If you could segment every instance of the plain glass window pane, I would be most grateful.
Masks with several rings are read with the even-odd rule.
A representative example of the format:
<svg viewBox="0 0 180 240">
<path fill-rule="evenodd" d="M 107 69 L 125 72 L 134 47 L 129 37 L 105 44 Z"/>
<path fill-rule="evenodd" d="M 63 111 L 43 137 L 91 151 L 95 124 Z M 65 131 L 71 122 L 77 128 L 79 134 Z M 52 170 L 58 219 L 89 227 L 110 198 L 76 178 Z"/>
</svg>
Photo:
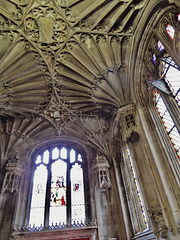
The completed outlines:
<svg viewBox="0 0 180 240">
<path fill-rule="evenodd" d="M 44 222 L 44 208 L 42 207 L 38 207 L 40 208 L 31 208 L 30 215 L 30 219 L 29 224 L 32 226 L 38 227 L 43 226 Z"/>
<path fill-rule="evenodd" d="M 49 152 L 50 151 L 46 150 L 43 155 L 43 162 L 46 164 L 50 163 L 49 162 Z"/>
<path fill-rule="evenodd" d="M 63 147 L 61 150 L 60 158 L 61 157 L 63 159 L 67 159 L 67 149 Z"/>
<path fill-rule="evenodd" d="M 38 155 L 35 163 L 38 164 L 41 162 L 41 155 Z"/>
<path fill-rule="evenodd" d="M 81 154 L 78 154 L 78 161 L 82 162 L 82 159 Z"/>
<path fill-rule="evenodd" d="M 70 152 L 70 163 L 73 163 L 75 160 L 75 151 L 72 149 Z"/>
<path fill-rule="evenodd" d="M 53 149 L 52 154 L 52 159 L 57 159 L 59 156 L 59 149 L 57 147 Z"/>
<path fill-rule="evenodd" d="M 45 166 L 41 164 L 41 165 L 36 168 L 34 175 L 34 179 L 32 195 L 31 207 L 30 214 L 30 219 L 29 224 L 33 225 L 34 224 L 39 227 L 42 223 L 43 225 L 44 217 L 45 198 L 46 191 L 47 175 L 47 170 Z"/>
<path fill-rule="evenodd" d="M 85 218 L 85 207 L 84 202 L 85 204 L 84 197 L 84 191 L 83 174 L 83 170 L 80 165 L 77 164 L 77 163 L 72 167 L 71 172 L 71 203 L 72 209 L 71 207 L 72 213 L 72 221 L 77 220 L 84 220 Z"/>
</svg>

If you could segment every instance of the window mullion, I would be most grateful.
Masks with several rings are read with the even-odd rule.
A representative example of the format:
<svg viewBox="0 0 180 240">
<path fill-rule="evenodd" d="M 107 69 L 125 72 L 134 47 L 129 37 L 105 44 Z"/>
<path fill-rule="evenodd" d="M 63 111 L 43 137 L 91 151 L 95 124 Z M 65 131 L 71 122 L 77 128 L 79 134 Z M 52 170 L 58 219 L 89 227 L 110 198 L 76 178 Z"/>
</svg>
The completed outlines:
<svg viewBox="0 0 180 240">
<path fill-rule="evenodd" d="M 70 151 L 68 148 L 67 164 L 67 224 L 71 224 L 71 184 L 70 173 L 71 169 L 70 158 Z"/>
<path fill-rule="evenodd" d="M 52 173 L 51 173 L 52 157 L 52 152 L 50 148 L 49 152 L 50 152 L 49 158 L 49 162 L 47 166 L 48 174 L 47 184 L 46 187 L 46 191 L 45 206 L 44 222 L 44 226 L 48 228 L 49 224 L 49 220 L 50 208 L 50 197 L 51 181 Z"/>
</svg>

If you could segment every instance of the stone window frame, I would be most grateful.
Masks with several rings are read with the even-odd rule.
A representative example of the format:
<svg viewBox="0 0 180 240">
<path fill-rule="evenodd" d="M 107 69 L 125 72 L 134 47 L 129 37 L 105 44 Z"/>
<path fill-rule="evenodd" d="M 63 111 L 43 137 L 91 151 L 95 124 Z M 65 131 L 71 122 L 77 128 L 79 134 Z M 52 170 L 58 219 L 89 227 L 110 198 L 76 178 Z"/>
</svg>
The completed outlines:
<svg viewBox="0 0 180 240">
<path fill-rule="evenodd" d="M 171 6 L 164 9 L 160 12 L 158 18 L 151 28 L 149 32 L 149 41 L 147 41 L 146 49 L 144 57 L 144 69 L 147 73 L 143 72 L 147 83 L 147 78 L 150 83 L 152 77 L 158 79 L 160 60 L 158 60 L 166 54 L 172 58 L 172 59 L 179 68 L 180 70 L 180 53 L 177 48 L 178 36 L 180 32 L 180 23 L 177 16 L 179 12 L 177 8 Z M 179 160 L 172 143 L 168 135 L 167 134 L 160 116 L 156 109 L 155 104 L 153 93 L 154 87 L 150 86 L 149 90 L 151 89 L 149 96 L 149 111 L 157 130 L 158 134 L 166 155 L 169 163 L 177 181 L 180 183 Z M 171 116 L 176 127 L 180 134 L 180 109 L 175 99 L 162 92 L 159 91 L 162 98 L 166 106 L 168 111 Z M 172 25 L 175 29 L 174 39 L 172 40 L 166 32 L 166 25 L 168 24 Z M 158 50 L 157 45 L 158 40 L 162 43 L 164 47 L 163 51 Z M 156 64 L 153 63 L 152 58 L 153 53 L 155 53 L 157 57 L 157 61 Z"/>
<path fill-rule="evenodd" d="M 32 161 L 33 162 L 31 167 L 30 174 L 29 188 L 28 199 L 26 207 L 25 216 L 25 220 L 22 225 L 17 228 L 22 230 L 25 226 L 25 229 L 29 224 L 31 201 L 33 185 L 33 180 L 35 168 L 35 160 L 38 155 L 42 152 L 42 155 L 46 150 L 50 151 L 56 147 L 61 148 L 65 147 L 65 148 L 70 150 L 72 149 L 78 152 L 77 156 L 80 153 L 83 160 L 83 164 L 82 162 L 83 167 L 84 187 L 85 210 L 85 216 L 87 224 L 84 224 L 88 226 L 89 226 L 89 222 L 91 225 L 92 219 L 90 199 L 89 193 L 90 195 L 88 172 L 88 167 L 86 155 L 82 148 L 76 145 L 78 144 L 64 143 L 53 143 L 55 144 L 51 144 L 41 147 L 41 146 L 31 155 Z M 67 223 L 65 227 L 71 226 L 71 217 L 67 215 Z M 50 229 L 47 220 L 46 223 L 44 222 L 45 225 L 43 229 Z M 79 222 L 79 226 L 76 227 L 81 227 Z"/>
</svg>

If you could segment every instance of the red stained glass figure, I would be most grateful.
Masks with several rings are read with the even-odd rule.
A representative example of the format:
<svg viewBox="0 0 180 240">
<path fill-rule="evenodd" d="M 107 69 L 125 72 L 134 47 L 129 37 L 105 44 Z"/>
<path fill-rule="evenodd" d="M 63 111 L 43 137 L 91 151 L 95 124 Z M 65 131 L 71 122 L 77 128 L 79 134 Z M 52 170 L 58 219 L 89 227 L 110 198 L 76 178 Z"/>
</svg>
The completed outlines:
<svg viewBox="0 0 180 240">
<path fill-rule="evenodd" d="M 175 29 L 173 27 L 173 25 L 172 27 L 169 23 L 166 27 L 166 31 L 169 36 L 171 39 L 172 41 L 174 39 Z"/>
<path fill-rule="evenodd" d="M 75 184 L 74 189 L 74 191 L 77 191 L 79 188 L 79 184 Z"/>
<path fill-rule="evenodd" d="M 64 206 L 65 206 L 65 203 L 64 196 L 62 196 L 61 201 L 61 205 Z"/>
</svg>

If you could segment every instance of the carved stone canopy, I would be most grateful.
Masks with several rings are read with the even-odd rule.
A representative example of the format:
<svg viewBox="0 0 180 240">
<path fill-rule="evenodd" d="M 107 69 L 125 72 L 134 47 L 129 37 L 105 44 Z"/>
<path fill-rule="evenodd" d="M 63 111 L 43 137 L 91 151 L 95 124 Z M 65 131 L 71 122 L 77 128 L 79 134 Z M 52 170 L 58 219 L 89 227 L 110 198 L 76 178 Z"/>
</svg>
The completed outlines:
<svg viewBox="0 0 180 240">
<path fill-rule="evenodd" d="M 6 165 L 6 169 L 9 171 L 15 171 L 13 172 L 21 171 L 22 173 L 23 169 L 23 163 L 17 156 L 17 155 L 15 156 L 10 158 L 7 163 Z"/>
<path fill-rule="evenodd" d="M 102 188 L 110 188 L 111 184 L 110 180 L 109 171 L 110 166 L 105 156 L 101 155 L 97 155 L 97 156 L 93 162 L 92 169 L 96 171 L 98 175 L 99 183 L 99 187 Z"/>
</svg>

